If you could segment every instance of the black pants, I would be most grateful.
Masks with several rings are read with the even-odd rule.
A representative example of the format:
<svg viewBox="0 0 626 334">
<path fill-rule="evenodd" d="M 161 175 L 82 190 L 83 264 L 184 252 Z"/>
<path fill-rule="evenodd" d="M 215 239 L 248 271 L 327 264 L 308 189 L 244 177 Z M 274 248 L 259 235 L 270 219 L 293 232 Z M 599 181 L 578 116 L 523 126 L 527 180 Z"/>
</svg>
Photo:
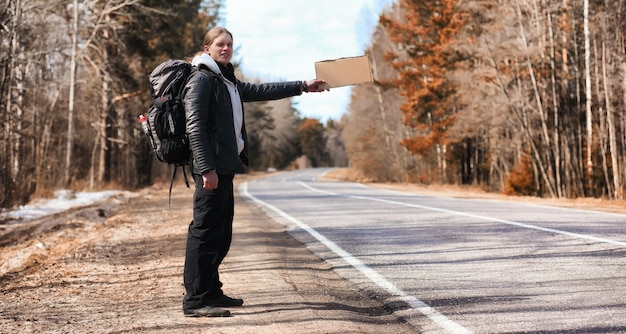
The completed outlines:
<svg viewBox="0 0 626 334">
<path fill-rule="evenodd" d="M 209 190 L 203 188 L 202 176 L 194 175 L 195 186 L 193 210 L 193 221 L 189 224 L 184 271 L 184 283 L 186 294 L 183 300 L 183 309 L 193 309 L 207 305 L 209 300 L 224 295 L 221 288 L 222 284 L 219 279 L 218 268 L 228 252 L 232 239 L 232 227 L 234 212 L 233 175 L 219 175 L 218 188 Z"/>
</svg>

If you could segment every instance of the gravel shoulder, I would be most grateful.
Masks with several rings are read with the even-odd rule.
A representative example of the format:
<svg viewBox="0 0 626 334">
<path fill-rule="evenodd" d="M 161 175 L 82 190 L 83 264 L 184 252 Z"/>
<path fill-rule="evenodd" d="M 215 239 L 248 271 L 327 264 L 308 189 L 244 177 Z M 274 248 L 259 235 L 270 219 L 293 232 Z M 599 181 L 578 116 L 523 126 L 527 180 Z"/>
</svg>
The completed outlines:
<svg viewBox="0 0 626 334">
<path fill-rule="evenodd" d="M 111 198 L 105 202 L 13 226 L 1 226 L 0 235 L 0 333 L 305 333 L 419 333 L 389 311 L 383 301 L 338 276 L 329 266 L 286 232 L 285 227 L 269 219 L 259 207 L 237 196 L 233 245 L 222 269 L 225 293 L 245 299 L 244 307 L 231 308 L 232 317 L 225 318 L 185 318 L 180 310 L 184 292 L 182 277 L 186 232 L 191 215 L 191 190 L 177 184 L 173 190 L 171 204 L 168 208 L 168 186 L 146 189 L 131 197 Z M 236 183 L 255 176 L 238 176 Z"/>
</svg>

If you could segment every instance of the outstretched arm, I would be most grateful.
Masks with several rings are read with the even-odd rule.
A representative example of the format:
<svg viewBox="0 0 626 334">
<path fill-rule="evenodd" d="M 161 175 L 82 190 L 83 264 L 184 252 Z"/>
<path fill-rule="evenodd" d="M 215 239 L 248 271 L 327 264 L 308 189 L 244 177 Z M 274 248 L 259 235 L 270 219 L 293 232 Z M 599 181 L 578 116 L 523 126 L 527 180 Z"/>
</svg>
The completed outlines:
<svg viewBox="0 0 626 334">
<path fill-rule="evenodd" d="M 244 102 L 264 101 L 280 99 L 300 95 L 306 92 L 321 92 L 327 90 L 329 90 L 323 86 L 327 83 L 320 79 L 312 79 L 308 81 L 296 81 L 274 82 L 257 84 L 244 82 L 238 80 L 237 84 L 239 88 L 239 92 Z"/>
</svg>

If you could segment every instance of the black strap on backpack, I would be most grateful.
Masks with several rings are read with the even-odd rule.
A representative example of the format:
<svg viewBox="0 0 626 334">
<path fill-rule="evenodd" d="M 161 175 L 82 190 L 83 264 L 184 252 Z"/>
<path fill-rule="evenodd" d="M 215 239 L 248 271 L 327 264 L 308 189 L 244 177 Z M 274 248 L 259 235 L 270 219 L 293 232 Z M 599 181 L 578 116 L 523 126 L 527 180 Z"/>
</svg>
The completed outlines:
<svg viewBox="0 0 626 334">
<path fill-rule="evenodd" d="M 171 196 L 173 184 L 176 176 L 177 169 L 180 167 L 181 167 L 183 172 L 185 184 L 186 184 L 187 188 L 191 188 L 190 187 L 186 171 L 185 170 L 185 165 L 176 165 L 174 169 L 170 184 L 169 191 L 168 205 L 171 206 Z"/>
</svg>

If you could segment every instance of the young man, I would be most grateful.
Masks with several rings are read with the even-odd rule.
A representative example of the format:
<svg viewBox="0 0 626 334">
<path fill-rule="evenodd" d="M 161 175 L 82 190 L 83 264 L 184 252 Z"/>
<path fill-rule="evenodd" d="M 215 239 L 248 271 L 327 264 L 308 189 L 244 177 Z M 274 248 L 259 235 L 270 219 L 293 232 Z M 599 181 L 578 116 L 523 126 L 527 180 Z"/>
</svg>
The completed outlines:
<svg viewBox="0 0 626 334">
<path fill-rule="evenodd" d="M 192 173 L 195 183 L 193 221 L 189 224 L 184 273 L 184 282 L 186 294 L 183 300 L 183 311 L 186 316 L 199 317 L 218 317 L 231 315 L 225 307 L 235 307 L 243 305 L 243 300 L 226 296 L 222 290 L 218 269 L 229 250 L 232 238 L 232 227 L 234 211 L 233 179 L 235 174 L 244 173 L 248 164 L 243 102 L 280 99 L 300 95 L 304 92 L 322 92 L 323 80 L 313 79 L 306 82 L 300 81 L 254 84 L 239 81 L 234 74 L 234 68 L 230 62 L 233 55 L 233 35 L 224 27 L 217 27 L 208 31 L 204 39 L 204 51 L 192 59 L 192 64 L 200 69 L 200 73 L 190 79 L 183 94 L 187 120 L 187 131 L 193 156 Z"/>
</svg>

